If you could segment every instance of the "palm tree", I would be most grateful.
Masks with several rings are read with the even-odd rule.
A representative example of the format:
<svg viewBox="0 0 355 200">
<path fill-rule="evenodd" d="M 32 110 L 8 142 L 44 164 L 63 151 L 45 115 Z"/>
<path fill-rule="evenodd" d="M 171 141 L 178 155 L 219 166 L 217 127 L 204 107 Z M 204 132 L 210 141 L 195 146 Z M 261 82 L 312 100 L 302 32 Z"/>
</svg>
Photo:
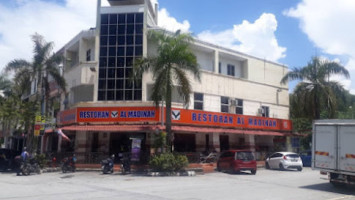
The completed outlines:
<svg viewBox="0 0 355 200">
<path fill-rule="evenodd" d="M 313 57 L 311 61 L 308 65 L 301 68 L 295 68 L 284 76 L 281 81 L 281 84 L 285 84 L 289 81 L 296 80 L 302 80 L 296 87 L 293 95 L 295 99 L 292 100 L 298 101 L 298 106 L 300 106 L 304 113 L 309 113 L 310 118 L 315 119 L 321 119 L 321 108 L 325 108 L 326 111 L 329 118 L 334 117 L 336 109 L 337 103 L 337 96 L 344 94 L 344 89 L 342 85 L 337 82 L 328 80 L 331 75 L 342 75 L 348 78 L 350 77 L 349 72 L 342 66 L 336 62 L 331 61 L 323 60 L 317 57 Z"/>
<path fill-rule="evenodd" d="M 57 54 L 52 54 L 53 46 L 54 44 L 51 42 L 46 42 L 42 36 L 36 33 L 32 37 L 34 44 L 34 57 L 32 62 L 29 62 L 23 59 L 16 59 L 8 63 L 5 69 L 7 72 L 11 71 L 15 71 L 15 78 L 21 86 L 19 87 L 26 87 L 22 89 L 27 88 L 26 92 L 29 93 L 31 82 L 35 81 L 38 89 L 37 92 L 35 102 L 42 102 L 42 105 L 45 105 L 46 100 L 48 100 L 49 96 L 49 86 L 48 75 L 50 75 L 56 82 L 60 88 L 64 91 L 66 90 L 66 86 L 65 79 L 61 75 L 58 66 L 62 61 L 62 56 Z M 41 111 L 43 115 L 44 113 L 45 107 L 43 106 Z"/>
<path fill-rule="evenodd" d="M 148 71 L 152 72 L 154 81 L 153 89 L 151 98 L 152 98 L 156 106 L 158 107 L 160 101 L 166 101 L 166 127 L 168 143 L 171 147 L 173 140 L 171 132 L 171 116 L 172 94 L 173 88 L 176 88 L 180 96 L 182 97 L 184 105 L 188 105 L 190 100 L 190 95 L 192 92 L 190 81 L 188 77 L 188 73 L 192 73 L 194 77 L 200 81 L 200 69 L 198 65 L 196 57 L 189 47 L 193 39 L 189 34 L 182 34 L 178 30 L 175 34 L 164 31 L 148 31 L 148 38 L 158 44 L 157 55 L 150 57 L 136 60 L 133 71 L 133 76 L 135 80 L 141 79 L 143 73 Z M 173 85 L 176 81 L 177 86 Z"/>
</svg>

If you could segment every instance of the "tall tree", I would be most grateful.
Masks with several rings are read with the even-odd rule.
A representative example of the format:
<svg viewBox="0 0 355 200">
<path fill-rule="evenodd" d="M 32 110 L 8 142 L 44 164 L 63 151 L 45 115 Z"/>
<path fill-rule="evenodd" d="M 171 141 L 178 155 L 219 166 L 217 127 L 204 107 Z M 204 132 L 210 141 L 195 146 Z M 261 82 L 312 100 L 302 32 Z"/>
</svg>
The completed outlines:
<svg viewBox="0 0 355 200">
<path fill-rule="evenodd" d="M 192 73 L 194 77 L 200 81 L 200 69 L 195 55 L 189 47 L 193 39 L 189 34 L 181 34 L 179 30 L 173 34 L 165 31 L 148 31 L 148 38 L 158 45 L 156 56 L 153 56 L 136 60 L 133 71 L 133 77 L 137 80 L 141 79 L 144 72 L 152 72 L 154 82 L 152 94 L 151 98 L 152 98 L 156 106 L 159 106 L 159 102 L 164 101 L 166 102 L 166 127 L 168 143 L 171 147 L 173 140 L 171 129 L 171 117 L 172 95 L 173 90 L 175 87 L 182 98 L 185 105 L 189 104 L 190 99 L 190 95 L 192 92 L 190 81 L 188 77 L 188 73 Z"/>
<path fill-rule="evenodd" d="M 20 82 L 22 87 L 27 87 L 27 92 L 31 92 L 30 91 L 31 82 L 35 82 L 37 87 L 36 102 L 40 102 L 44 105 L 49 96 L 49 87 L 48 74 L 52 77 L 63 91 L 67 90 L 65 80 L 61 75 L 58 66 L 62 61 L 62 56 L 52 53 L 53 48 L 54 44 L 51 42 L 46 42 L 42 36 L 36 33 L 32 37 L 34 44 L 34 55 L 32 63 L 23 59 L 16 59 L 8 63 L 5 69 L 7 72 L 12 71 L 16 72 L 15 79 L 22 80 L 18 82 Z M 42 108 L 43 113 L 44 108 Z"/>
<path fill-rule="evenodd" d="M 321 119 L 321 111 L 323 107 L 327 112 L 327 118 L 331 118 L 335 116 L 335 114 L 337 103 L 337 96 L 344 94 L 344 90 L 342 85 L 337 82 L 329 80 L 330 76 L 335 75 L 341 75 L 346 77 L 344 78 L 349 78 L 350 76 L 348 71 L 342 66 L 338 63 L 333 61 L 323 60 L 317 57 L 313 57 L 311 61 L 308 65 L 301 68 L 295 68 L 291 71 L 290 71 L 282 78 L 281 83 L 285 85 L 288 81 L 299 80 L 303 81 L 296 86 L 293 96 L 293 101 L 297 101 L 300 108 L 298 108 L 306 114 L 309 113 L 309 117 L 313 119 Z"/>
</svg>

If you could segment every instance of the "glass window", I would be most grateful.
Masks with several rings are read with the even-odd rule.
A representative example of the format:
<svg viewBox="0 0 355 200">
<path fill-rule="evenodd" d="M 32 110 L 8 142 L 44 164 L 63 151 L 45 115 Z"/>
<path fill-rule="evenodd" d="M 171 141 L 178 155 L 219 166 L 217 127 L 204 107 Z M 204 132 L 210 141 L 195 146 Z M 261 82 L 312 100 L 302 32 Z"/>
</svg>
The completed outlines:
<svg viewBox="0 0 355 200">
<path fill-rule="evenodd" d="M 124 35 L 125 33 L 125 25 L 118 25 L 117 32 L 118 35 Z"/>
<path fill-rule="evenodd" d="M 106 68 L 102 68 L 104 69 L 99 69 L 99 78 L 102 79 L 106 79 L 107 78 L 106 75 Z"/>
<path fill-rule="evenodd" d="M 126 44 L 129 45 L 133 45 L 134 44 L 133 41 L 133 36 L 127 36 L 126 40 Z"/>
<path fill-rule="evenodd" d="M 102 101 L 106 100 L 106 91 L 105 90 L 101 90 L 101 92 L 99 89 L 98 96 L 98 100 Z"/>
<path fill-rule="evenodd" d="M 123 89 L 124 87 L 124 79 L 118 79 L 116 82 L 116 88 L 119 89 Z"/>
<path fill-rule="evenodd" d="M 116 57 L 110 57 L 108 60 L 108 67 L 115 67 L 116 65 Z"/>
<path fill-rule="evenodd" d="M 109 56 L 113 57 L 116 56 L 116 48 L 114 47 L 110 47 L 109 50 Z"/>
<path fill-rule="evenodd" d="M 236 101 L 236 114 L 243 114 L 243 100 L 239 99 L 235 99 Z"/>
<path fill-rule="evenodd" d="M 143 54 L 143 50 L 142 46 L 136 46 L 135 49 L 135 56 L 142 56 Z"/>
<path fill-rule="evenodd" d="M 107 47 L 101 47 L 100 50 L 100 56 L 103 57 L 107 56 Z"/>
<path fill-rule="evenodd" d="M 125 24 L 126 22 L 126 15 L 124 14 L 119 14 L 118 17 L 118 24 Z"/>
<path fill-rule="evenodd" d="M 117 30 L 117 26 L 115 25 L 110 25 L 109 28 L 109 34 L 112 35 L 116 35 Z"/>
<path fill-rule="evenodd" d="M 134 48 L 132 47 L 127 47 L 126 50 L 126 56 L 133 56 L 134 50 Z"/>
<path fill-rule="evenodd" d="M 269 107 L 266 106 L 262 106 L 262 117 L 269 117 Z"/>
<path fill-rule="evenodd" d="M 108 35 L 108 25 L 101 25 L 101 35 Z"/>
<path fill-rule="evenodd" d="M 116 36 L 110 36 L 109 39 L 109 45 L 111 46 L 115 46 L 116 44 Z"/>
<path fill-rule="evenodd" d="M 123 90 L 117 90 L 116 93 L 116 100 L 123 100 L 124 99 L 123 96 L 124 96 L 123 93 L 124 95 Z"/>
<path fill-rule="evenodd" d="M 91 49 L 88 49 L 86 53 L 86 61 L 91 61 Z"/>
<path fill-rule="evenodd" d="M 128 89 L 133 89 L 133 85 L 131 80 L 129 79 L 125 79 L 125 88 Z"/>
<path fill-rule="evenodd" d="M 136 34 L 143 34 L 143 24 L 137 24 L 135 28 Z"/>
<path fill-rule="evenodd" d="M 107 89 L 115 89 L 115 80 L 111 79 L 108 79 L 107 84 Z"/>
<path fill-rule="evenodd" d="M 125 48 L 123 47 L 118 47 L 117 50 L 117 56 L 125 56 Z"/>
<path fill-rule="evenodd" d="M 127 14 L 127 24 L 132 23 L 134 23 L 134 18 L 135 14 L 131 13 L 129 14 Z"/>
<path fill-rule="evenodd" d="M 100 67 L 107 67 L 107 57 L 101 57 L 100 60 Z"/>
<path fill-rule="evenodd" d="M 108 73 L 107 71 L 108 77 L 109 78 L 115 78 L 116 69 L 114 68 L 108 68 Z"/>
<path fill-rule="evenodd" d="M 107 93 L 107 99 L 108 101 L 112 100 L 110 101 L 115 100 L 114 94 L 115 96 L 115 94 L 113 90 L 108 90 Z"/>
<path fill-rule="evenodd" d="M 134 93 L 134 100 L 142 100 L 142 90 L 135 90 Z"/>
<path fill-rule="evenodd" d="M 118 57 L 117 60 L 117 67 L 124 67 L 125 61 L 124 57 Z"/>
<path fill-rule="evenodd" d="M 127 25 L 127 34 L 131 34 L 129 35 L 134 34 L 134 25 Z"/>
<path fill-rule="evenodd" d="M 194 109 L 197 110 L 203 110 L 203 97 L 204 97 L 202 93 L 194 93 Z"/>
<path fill-rule="evenodd" d="M 136 35 L 135 38 L 135 44 L 138 45 L 142 45 L 142 41 L 143 39 L 142 35 Z"/>
<path fill-rule="evenodd" d="M 229 98 L 227 97 L 221 97 L 221 112 L 228 113 L 229 111 Z"/>
<path fill-rule="evenodd" d="M 125 71 L 125 77 L 128 78 L 131 76 L 133 69 L 134 68 L 126 68 Z"/>
<path fill-rule="evenodd" d="M 139 23 L 143 23 L 143 13 L 137 13 L 136 16 L 136 21 L 134 22 Z"/>
<path fill-rule="evenodd" d="M 220 68 L 222 67 L 221 64 L 222 66 L 221 62 L 219 62 L 218 67 L 218 73 L 221 74 L 222 73 L 222 69 Z"/>
<path fill-rule="evenodd" d="M 133 91 L 131 90 L 125 90 L 125 100 L 133 100 L 132 95 L 133 97 Z"/>
<path fill-rule="evenodd" d="M 133 57 L 126 57 L 126 67 L 130 67 L 133 66 Z"/>
<path fill-rule="evenodd" d="M 235 76 L 235 66 L 230 64 L 228 64 L 227 67 L 227 75 L 234 76 Z"/>
<path fill-rule="evenodd" d="M 104 80 L 99 80 L 99 87 L 98 85 L 99 89 L 106 89 L 106 79 Z"/>
<path fill-rule="evenodd" d="M 117 37 L 118 43 L 118 45 L 125 45 L 125 36 L 119 36 Z"/>
<path fill-rule="evenodd" d="M 108 24 L 108 14 L 102 14 L 101 17 L 101 24 Z"/>
<path fill-rule="evenodd" d="M 107 40 L 108 42 L 107 37 L 108 36 L 101 36 L 100 39 L 100 46 L 106 46 L 107 44 Z"/>
<path fill-rule="evenodd" d="M 111 14 L 110 17 L 110 24 L 117 24 L 117 17 L 119 17 L 115 14 Z"/>
</svg>

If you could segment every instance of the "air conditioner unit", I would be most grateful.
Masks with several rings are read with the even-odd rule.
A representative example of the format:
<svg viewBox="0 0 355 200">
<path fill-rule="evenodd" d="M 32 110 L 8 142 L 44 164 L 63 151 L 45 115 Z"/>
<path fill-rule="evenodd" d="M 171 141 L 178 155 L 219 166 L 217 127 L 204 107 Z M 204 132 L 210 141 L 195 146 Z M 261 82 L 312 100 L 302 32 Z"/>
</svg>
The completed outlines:
<svg viewBox="0 0 355 200">
<path fill-rule="evenodd" d="M 231 99 L 230 102 L 230 106 L 237 106 L 237 100 L 233 99 Z"/>
</svg>

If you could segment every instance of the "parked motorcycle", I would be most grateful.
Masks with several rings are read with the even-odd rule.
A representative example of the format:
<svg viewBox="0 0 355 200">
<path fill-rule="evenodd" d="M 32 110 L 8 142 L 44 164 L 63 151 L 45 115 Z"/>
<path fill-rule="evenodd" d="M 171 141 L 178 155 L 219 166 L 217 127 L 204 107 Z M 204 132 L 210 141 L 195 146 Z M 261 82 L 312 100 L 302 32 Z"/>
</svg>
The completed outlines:
<svg viewBox="0 0 355 200">
<path fill-rule="evenodd" d="M 41 172 L 40 167 L 37 161 L 33 158 L 28 161 L 24 162 L 22 162 L 20 168 L 22 175 L 26 175 L 25 176 L 32 174 L 30 173 L 35 173 L 40 174 Z"/>
<path fill-rule="evenodd" d="M 114 171 L 114 160 L 115 156 L 113 155 L 109 158 L 105 159 L 101 161 L 102 171 L 103 174 L 113 173 Z"/>
<path fill-rule="evenodd" d="M 76 170 L 75 161 L 76 163 L 76 157 L 74 156 L 70 157 L 67 157 L 63 159 L 62 164 L 62 172 L 65 173 L 71 171 L 71 172 L 75 172 Z"/>
</svg>

